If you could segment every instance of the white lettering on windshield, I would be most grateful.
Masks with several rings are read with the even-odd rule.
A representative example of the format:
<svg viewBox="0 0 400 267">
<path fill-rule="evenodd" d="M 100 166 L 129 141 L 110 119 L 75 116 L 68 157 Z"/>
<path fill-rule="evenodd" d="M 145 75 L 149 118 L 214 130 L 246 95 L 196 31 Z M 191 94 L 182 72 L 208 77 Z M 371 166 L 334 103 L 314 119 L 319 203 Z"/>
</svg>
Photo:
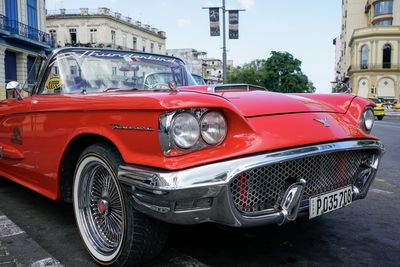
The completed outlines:
<svg viewBox="0 0 400 267">
<path fill-rule="evenodd" d="M 141 60 L 139 59 L 158 61 L 168 63 L 175 63 L 177 60 L 173 58 L 166 58 L 158 56 L 148 55 L 144 55 L 132 53 L 130 54 L 126 53 L 122 53 L 103 51 L 87 50 L 83 50 L 83 52 L 79 57 L 87 56 L 90 57 L 100 57 L 121 58 L 131 58 L 134 60 Z"/>
</svg>

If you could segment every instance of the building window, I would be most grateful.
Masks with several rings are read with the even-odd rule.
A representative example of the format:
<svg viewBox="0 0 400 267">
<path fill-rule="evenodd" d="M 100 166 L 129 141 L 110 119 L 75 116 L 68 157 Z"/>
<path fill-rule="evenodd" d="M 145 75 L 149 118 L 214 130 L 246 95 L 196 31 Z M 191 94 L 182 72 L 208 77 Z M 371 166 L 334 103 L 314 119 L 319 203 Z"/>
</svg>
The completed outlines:
<svg viewBox="0 0 400 267">
<path fill-rule="evenodd" d="M 368 69 L 368 62 L 369 50 L 367 45 L 363 45 L 365 46 L 362 46 L 361 51 L 361 69 Z"/>
<path fill-rule="evenodd" d="M 393 19 L 391 17 L 390 19 L 386 19 L 374 21 L 373 24 L 375 26 L 391 26 L 392 24 Z"/>
<path fill-rule="evenodd" d="M 143 53 L 144 52 L 146 52 L 146 47 L 144 45 L 142 48 Z"/>
<path fill-rule="evenodd" d="M 157 45 L 159 46 L 159 51 L 161 54 L 162 50 L 162 44 Z"/>
<path fill-rule="evenodd" d="M 13 0 L 5 0 L 4 4 L 5 4 L 4 10 L 7 17 L 7 20 L 4 20 L 6 24 L 7 27 L 12 31 L 17 31 L 18 29 L 18 10 L 17 1 Z"/>
<path fill-rule="evenodd" d="M 116 32 L 113 30 L 111 30 L 111 42 L 113 47 L 115 47 L 116 43 Z"/>
<path fill-rule="evenodd" d="M 27 14 L 28 26 L 32 28 L 28 29 L 30 32 L 30 33 L 34 32 L 37 28 L 37 0 L 27 0 Z"/>
<path fill-rule="evenodd" d="M 383 68 L 391 68 L 391 45 L 389 44 L 385 44 L 383 47 Z"/>
<path fill-rule="evenodd" d="M 374 3 L 374 15 L 377 16 L 387 14 L 392 14 L 393 10 L 393 0 L 381 0 L 383 1 L 378 1 Z"/>
<path fill-rule="evenodd" d="M 151 53 L 154 53 L 154 43 L 151 43 L 150 48 Z"/>
<path fill-rule="evenodd" d="M 51 39 L 54 43 L 57 42 L 57 34 L 55 29 L 51 29 L 50 31 L 49 29 L 49 32 Z"/>
<path fill-rule="evenodd" d="M 123 47 L 126 48 L 127 46 L 127 35 L 125 34 L 123 34 Z"/>
<path fill-rule="evenodd" d="M 133 50 L 135 50 L 136 52 L 137 48 L 137 37 L 133 37 Z"/>
<path fill-rule="evenodd" d="M 96 43 L 97 41 L 97 29 L 93 28 L 91 30 L 90 28 L 90 33 L 89 40 L 90 38 L 90 43 Z"/>
<path fill-rule="evenodd" d="M 77 42 L 77 37 L 76 28 L 71 28 L 69 29 L 70 37 L 70 43 L 72 44 L 76 44 Z"/>
</svg>

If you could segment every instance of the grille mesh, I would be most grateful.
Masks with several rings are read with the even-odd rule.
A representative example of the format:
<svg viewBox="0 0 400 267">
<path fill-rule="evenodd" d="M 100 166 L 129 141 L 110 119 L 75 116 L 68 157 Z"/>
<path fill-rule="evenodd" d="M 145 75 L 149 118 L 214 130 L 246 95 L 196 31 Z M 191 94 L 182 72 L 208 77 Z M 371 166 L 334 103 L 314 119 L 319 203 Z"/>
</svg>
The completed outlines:
<svg viewBox="0 0 400 267">
<path fill-rule="evenodd" d="M 371 151 L 366 151 L 358 150 L 356 151 L 348 151 L 338 152 L 302 158 L 269 165 L 245 171 L 234 178 L 230 185 L 231 192 L 235 206 L 240 212 L 249 213 L 275 208 L 278 206 L 284 193 L 289 186 L 297 180 L 301 178 L 307 181 L 304 192 L 303 199 L 307 199 L 312 196 L 340 188 L 353 183 L 353 178 L 356 172 L 362 164 L 368 164 L 372 162 L 373 155 Z"/>
</svg>

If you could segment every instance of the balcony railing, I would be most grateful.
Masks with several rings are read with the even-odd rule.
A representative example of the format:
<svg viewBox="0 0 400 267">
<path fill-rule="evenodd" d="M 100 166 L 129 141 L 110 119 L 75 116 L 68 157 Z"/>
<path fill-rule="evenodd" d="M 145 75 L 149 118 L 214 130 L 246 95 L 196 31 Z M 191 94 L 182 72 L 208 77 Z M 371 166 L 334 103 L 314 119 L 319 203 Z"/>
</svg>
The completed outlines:
<svg viewBox="0 0 400 267">
<path fill-rule="evenodd" d="M 52 46 L 52 39 L 51 39 L 49 34 L 27 25 L 18 21 L 9 19 L 5 16 L 0 14 L 0 30 L 2 30 L 10 33 L 11 34 L 15 34 L 37 42 L 41 43 L 45 45 Z"/>
</svg>

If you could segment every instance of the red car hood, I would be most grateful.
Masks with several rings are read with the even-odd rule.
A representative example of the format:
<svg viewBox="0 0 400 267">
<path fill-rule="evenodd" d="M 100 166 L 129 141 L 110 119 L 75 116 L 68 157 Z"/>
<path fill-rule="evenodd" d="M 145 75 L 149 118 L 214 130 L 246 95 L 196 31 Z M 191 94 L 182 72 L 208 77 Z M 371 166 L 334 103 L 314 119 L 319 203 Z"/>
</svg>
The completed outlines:
<svg viewBox="0 0 400 267">
<path fill-rule="evenodd" d="M 218 95 L 228 100 L 246 117 L 294 113 L 322 112 L 335 113 L 346 113 L 347 110 L 354 96 L 350 95 L 339 95 L 327 94 L 323 95 L 319 94 L 288 94 L 276 93 L 265 91 L 226 91 L 222 92 L 208 93 L 211 94 Z M 197 88 L 181 88 L 185 91 L 190 91 L 205 92 L 201 86 Z"/>
</svg>

